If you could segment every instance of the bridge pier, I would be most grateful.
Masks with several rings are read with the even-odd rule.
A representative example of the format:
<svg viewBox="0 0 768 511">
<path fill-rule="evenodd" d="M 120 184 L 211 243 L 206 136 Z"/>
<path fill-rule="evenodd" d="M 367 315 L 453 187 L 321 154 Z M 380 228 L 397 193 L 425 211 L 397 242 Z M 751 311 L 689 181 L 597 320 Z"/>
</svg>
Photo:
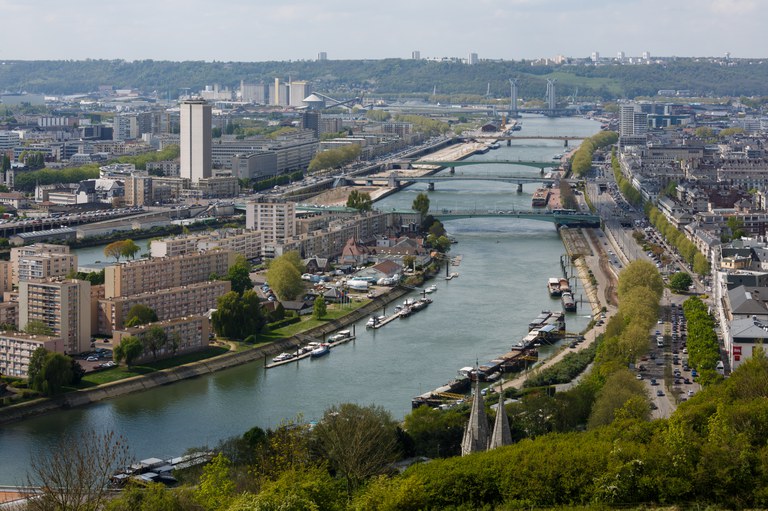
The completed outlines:
<svg viewBox="0 0 768 511">
<path fill-rule="evenodd" d="M 511 145 L 511 139 L 507 139 L 506 144 L 509 148 Z"/>
<path fill-rule="evenodd" d="M 564 141 L 564 147 L 568 147 L 568 140 L 567 137 Z"/>
<path fill-rule="evenodd" d="M 452 174 L 455 174 L 455 167 L 453 166 L 451 166 L 449 171 L 451 175 Z"/>
<path fill-rule="evenodd" d="M 435 189 L 435 183 L 433 182 L 429 182 L 428 185 L 428 191 L 434 191 Z"/>
<path fill-rule="evenodd" d="M 523 183 L 521 182 L 517 184 L 517 193 L 522 193 L 523 191 Z"/>
</svg>

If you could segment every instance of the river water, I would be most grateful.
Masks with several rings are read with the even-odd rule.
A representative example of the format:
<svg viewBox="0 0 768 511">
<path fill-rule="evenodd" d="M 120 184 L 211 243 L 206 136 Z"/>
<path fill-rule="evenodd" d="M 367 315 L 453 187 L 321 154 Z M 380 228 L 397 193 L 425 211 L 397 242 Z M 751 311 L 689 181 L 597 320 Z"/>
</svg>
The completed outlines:
<svg viewBox="0 0 768 511">
<path fill-rule="evenodd" d="M 554 226 L 547 222 L 501 218 L 453 220 L 445 223 L 449 233 L 459 241 L 452 248 L 452 255 L 461 254 L 460 277 L 451 281 L 438 280 L 431 307 L 406 319 L 397 320 L 377 331 L 365 330 L 364 320 L 355 325 L 357 340 L 334 349 L 329 356 L 265 370 L 259 361 L 210 375 L 76 409 L 67 410 L 0 427 L 0 484 L 22 483 L 31 451 L 48 448 L 64 434 L 76 435 L 91 430 L 113 430 L 125 436 L 136 458 L 178 456 L 191 446 L 214 445 L 221 439 L 240 434 L 253 426 L 274 427 L 284 420 L 302 414 L 304 420 L 318 419 L 329 405 L 344 402 L 382 405 L 400 420 L 410 409 L 411 398 L 451 380 L 460 367 L 481 363 L 507 351 L 527 333 L 527 324 L 544 309 L 560 309 L 560 303 L 547 296 L 546 278 L 560 274 L 559 259 L 564 250 Z M 484 181 L 469 181 L 437 184 L 437 190 L 430 193 L 432 209 L 527 209 L 536 184 L 525 185 L 523 194 L 516 193 L 516 185 Z M 598 123 L 580 118 L 525 118 L 521 135 L 593 135 L 599 128 Z M 481 160 L 515 159 L 545 161 L 564 150 L 561 141 L 527 140 L 471 158 Z M 378 208 L 409 208 L 415 196 L 427 186 L 416 185 L 376 203 Z M 507 170 L 501 164 L 459 167 L 456 173 L 498 175 L 506 172 L 538 174 L 538 169 L 523 167 Z M 567 317 L 567 330 L 578 331 L 588 323 L 588 306 Z M 100 246 L 79 250 L 81 266 L 104 258 Z M 542 348 L 543 359 L 554 348 Z"/>
</svg>

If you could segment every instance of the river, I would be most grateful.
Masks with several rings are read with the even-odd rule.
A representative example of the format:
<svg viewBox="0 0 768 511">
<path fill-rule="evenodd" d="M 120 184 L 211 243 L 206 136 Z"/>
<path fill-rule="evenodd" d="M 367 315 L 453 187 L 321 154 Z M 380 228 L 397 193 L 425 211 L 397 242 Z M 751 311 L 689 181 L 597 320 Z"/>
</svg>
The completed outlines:
<svg viewBox="0 0 768 511">
<path fill-rule="evenodd" d="M 461 254 L 460 277 L 451 281 L 436 280 L 438 291 L 432 295 L 434 302 L 428 309 L 374 331 L 364 329 L 364 320 L 355 325 L 357 340 L 334 349 L 329 356 L 265 370 L 261 363 L 253 363 L 206 376 L 80 408 L 63 411 L 0 427 L 0 484 L 22 483 L 31 451 L 48 448 L 64 434 L 78 435 L 89 430 L 114 430 L 125 437 L 137 459 L 155 456 L 163 458 L 182 454 L 188 447 L 216 444 L 220 439 L 240 434 L 253 426 L 268 428 L 301 414 L 304 420 L 318 419 L 329 405 L 344 402 L 381 405 L 399 419 L 409 412 L 412 397 L 449 381 L 461 367 L 488 360 L 505 352 L 527 333 L 527 324 L 543 309 L 560 308 L 560 303 L 547 296 L 546 278 L 560 274 L 559 259 L 564 250 L 556 230 L 551 223 L 505 218 L 452 220 L 445 224 L 450 234 L 458 240 L 451 253 Z M 430 197 L 433 209 L 527 209 L 536 184 L 526 185 L 522 194 L 516 193 L 516 185 L 483 181 L 440 183 Z M 591 135 L 599 129 L 598 123 L 580 118 L 525 118 L 521 135 Z M 517 142 L 472 159 L 515 159 L 544 161 L 563 151 L 562 141 L 534 140 Z M 418 192 L 426 190 L 426 185 L 416 185 L 376 203 L 380 209 L 409 207 Z M 589 311 L 587 306 L 566 318 L 568 331 L 578 331 L 587 324 Z M 497 175 L 505 171 L 501 165 L 462 166 L 457 172 Z M 79 250 L 81 266 L 103 258 L 97 247 Z M 520 166 L 513 171 L 535 173 L 539 170 Z M 542 348 L 543 358 L 554 348 Z"/>
</svg>

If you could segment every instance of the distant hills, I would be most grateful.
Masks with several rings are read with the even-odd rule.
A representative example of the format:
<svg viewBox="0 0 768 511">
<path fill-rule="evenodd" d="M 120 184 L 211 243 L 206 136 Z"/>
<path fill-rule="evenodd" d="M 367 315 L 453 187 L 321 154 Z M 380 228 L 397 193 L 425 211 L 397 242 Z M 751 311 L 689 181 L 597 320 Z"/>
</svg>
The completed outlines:
<svg viewBox="0 0 768 511">
<path fill-rule="evenodd" d="M 578 98 L 605 100 L 655 95 L 660 89 L 687 90 L 696 95 L 735 96 L 768 96 L 768 62 L 739 60 L 730 62 L 679 58 L 665 63 L 630 65 L 577 65 L 535 66 L 526 61 L 504 62 L 481 62 L 473 66 L 460 63 L 401 59 L 274 62 L 195 62 L 97 60 L 75 61 L 5 61 L 0 63 L 0 90 L 52 94 L 71 94 L 93 91 L 104 85 L 119 89 L 135 88 L 148 93 L 156 91 L 158 96 L 175 98 L 183 88 L 198 90 L 215 83 L 237 89 L 241 80 L 251 83 L 279 79 L 310 80 L 316 90 L 345 95 L 361 93 L 390 96 L 413 94 L 463 95 L 481 97 L 490 89 L 490 97 L 509 98 L 509 78 L 519 78 L 519 97 L 526 99 L 544 99 L 547 79 L 556 79 L 559 98 L 578 94 Z"/>
</svg>

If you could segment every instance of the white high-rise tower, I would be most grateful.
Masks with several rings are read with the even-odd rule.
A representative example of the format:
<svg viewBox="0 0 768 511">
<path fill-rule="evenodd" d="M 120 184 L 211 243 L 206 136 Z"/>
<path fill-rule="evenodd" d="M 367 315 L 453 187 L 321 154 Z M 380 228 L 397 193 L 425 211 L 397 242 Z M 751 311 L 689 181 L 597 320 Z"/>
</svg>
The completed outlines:
<svg viewBox="0 0 768 511">
<path fill-rule="evenodd" d="M 191 99 L 182 102 L 180 109 L 180 176 L 190 179 L 193 183 L 197 183 L 200 179 L 212 177 L 212 111 L 211 106 L 201 99 Z"/>
</svg>

